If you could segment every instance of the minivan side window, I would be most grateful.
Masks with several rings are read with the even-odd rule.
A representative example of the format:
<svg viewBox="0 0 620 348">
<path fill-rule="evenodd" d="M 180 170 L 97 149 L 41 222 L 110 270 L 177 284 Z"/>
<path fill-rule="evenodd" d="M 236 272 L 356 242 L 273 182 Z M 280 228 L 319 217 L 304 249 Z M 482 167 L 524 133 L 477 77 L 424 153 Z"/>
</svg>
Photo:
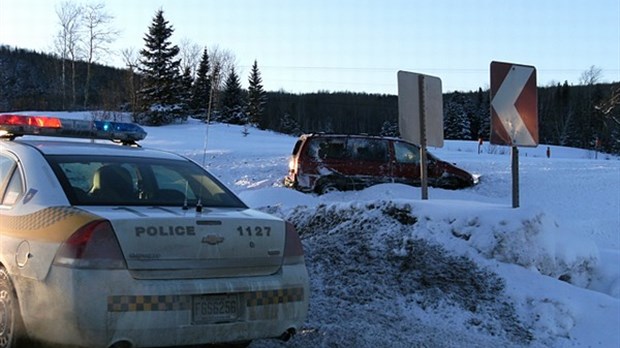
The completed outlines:
<svg viewBox="0 0 620 348">
<path fill-rule="evenodd" d="M 307 151 L 309 156 L 313 158 L 322 160 L 325 159 L 346 159 L 345 146 L 345 139 L 314 139 L 311 140 Z"/>
<path fill-rule="evenodd" d="M 347 143 L 347 148 L 348 158 L 360 161 L 364 161 L 385 162 L 387 159 L 387 142 L 379 139 L 364 139 L 350 138 Z"/>
<path fill-rule="evenodd" d="M 395 158 L 398 163 L 419 163 L 419 149 L 416 147 L 410 144 L 396 141 L 394 144 Z"/>
</svg>

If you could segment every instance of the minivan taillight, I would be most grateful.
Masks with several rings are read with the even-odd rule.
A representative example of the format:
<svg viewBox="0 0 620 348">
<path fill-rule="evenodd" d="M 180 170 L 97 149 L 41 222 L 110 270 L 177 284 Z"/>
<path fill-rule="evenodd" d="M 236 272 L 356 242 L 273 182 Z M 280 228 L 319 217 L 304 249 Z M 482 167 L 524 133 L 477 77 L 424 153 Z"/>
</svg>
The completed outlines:
<svg viewBox="0 0 620 348">
<path fill-rule="evenodd" d="M 119 244 L 109 220 L 95 220 L 84 225 L 77 230 L 62 244 L 57 253 L 54 262 L 55 265 L 77 268 L 118 269 L 126 269 L 127 267 Z"/>
<path fill-rule="evenodd" d="M 301 241 L 297 232 L 293 224 L 289 222 L 286 222 L 285 244 L 284 249 L 283 264 L 288 264 L 288 265 L 304 263 L 304 256 L 303 247 Z"/>
</svg>

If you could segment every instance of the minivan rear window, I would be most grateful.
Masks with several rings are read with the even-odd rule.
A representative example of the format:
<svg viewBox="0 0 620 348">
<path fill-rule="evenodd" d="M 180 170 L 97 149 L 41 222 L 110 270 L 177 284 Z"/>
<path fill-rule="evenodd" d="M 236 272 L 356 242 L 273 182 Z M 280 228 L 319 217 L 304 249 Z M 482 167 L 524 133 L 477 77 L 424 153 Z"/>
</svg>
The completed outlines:
<svg viewBox="0 0 620 348">
<path fill-rule="evenodd" d="M 300 149 L 302 142 L 302 140 L 298 140 L 295 144 L 292 153 L 292 155 L 295 156 L 297 155 Z"/>
</svg>

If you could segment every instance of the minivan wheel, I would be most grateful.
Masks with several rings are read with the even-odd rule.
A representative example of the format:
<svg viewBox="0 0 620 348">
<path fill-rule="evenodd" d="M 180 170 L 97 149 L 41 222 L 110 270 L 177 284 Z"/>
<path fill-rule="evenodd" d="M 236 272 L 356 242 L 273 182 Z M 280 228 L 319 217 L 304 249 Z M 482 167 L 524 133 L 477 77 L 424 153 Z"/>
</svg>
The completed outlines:
<svg viewBox="0 0 620 348">
<path fill-rule="evenodd" d="M 16 347 L 16 342 L 18 337 L 17 332 L 19 313 L 16 296 L 10 279 L 5 269 L 0 266 L 0 348 L 9 348 Z"/>
<path fill-rule="evenodd" d="M 451 190 L 456 190 L 468 186 L 465 182 L 465 181 L 457 177 L 450 177 L 446 178 L 442 178 L 438 183 L 438 187 Z"/>
<path fill-rule="evenodd" d="M 319 194 L 324 194 L 332 192 L 336 192 L 339 191 L 335 184 L 329 183 L 325 183 L 320 185 L 318 190 Z"/>
</svg>

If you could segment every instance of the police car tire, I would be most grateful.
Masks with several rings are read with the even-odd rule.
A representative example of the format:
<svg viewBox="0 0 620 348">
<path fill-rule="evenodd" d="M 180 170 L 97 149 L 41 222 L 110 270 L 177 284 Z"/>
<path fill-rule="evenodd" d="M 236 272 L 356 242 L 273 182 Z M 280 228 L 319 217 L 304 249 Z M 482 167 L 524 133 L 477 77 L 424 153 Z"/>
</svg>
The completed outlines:
<svg viewBox="0 0 620 348">
<path fill-rule="evenodd" d="M 13 348 L 17 346 L 17 340 L 19 335 L 17 333 L 20 323 L 19 309 L 13 286 L 10 278 L 4 267 L 0 266 L 0 344 L 0 348 Z"/>
</svg>

